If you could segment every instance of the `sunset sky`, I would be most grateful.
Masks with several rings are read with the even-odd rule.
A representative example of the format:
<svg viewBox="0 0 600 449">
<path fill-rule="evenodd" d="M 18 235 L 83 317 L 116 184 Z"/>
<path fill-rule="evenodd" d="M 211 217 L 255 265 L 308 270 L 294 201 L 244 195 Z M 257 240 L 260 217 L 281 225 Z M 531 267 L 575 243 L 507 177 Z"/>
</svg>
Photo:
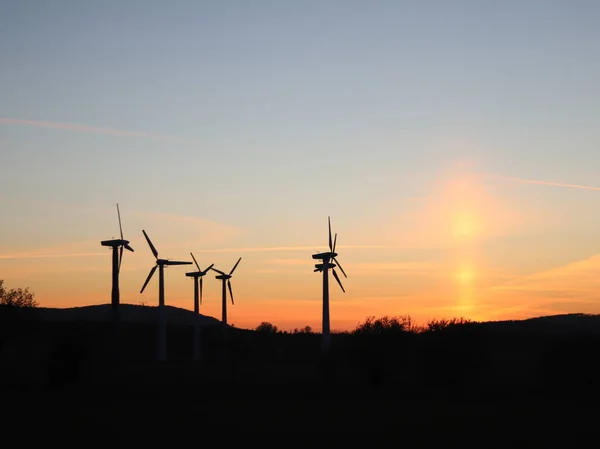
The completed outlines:
<svg viewBox="0 0 600 449">
<path fill-rule="evenodd" d="M 411 315 L 420 325 L 433 318 L 467 317 L 478 320 L 512 319 L 571 312 L 600 313 L 600 2 L 580 0 L 434 1 L 321 0 L 283 1 L 31 0 L 0 0 L 0 277 L 8 288 L 29 287 L 44 307 L 70 307 L 111 302 L 111 254 L 99 241 L 119 237 L 116 202 L 120 207 L 124 233 L 136 252 L 124 254 L 121 276 L 121 302 L 158 304 L 158 276 L 139 294 L 154 259 L 141 231 L 146 230 L 162 257 L 189 261 L 191 250 L 200 264 L 227 271 L 242 257 L 232 281 L 236 304 L 228 307 L 229 323 L 251 329 L 266 320 L 286 330 L 307 325 L 321 331 L 321 275 L 313 272 L 312 253 L 327 249 L 327 216 L 338 235 L 339 260 L 349 277 L 343 280 L 346 293 L 331 283 L 331 329 L 351 330 L 368 315 Z M 184 275 L 192 267 L 171 267 L 166 270 L 166 304 L 192 309 L 193 281 Z M 206 279 L 201 313 L 220 318 L 220 282 L 212 274 Z"/>
</svg>

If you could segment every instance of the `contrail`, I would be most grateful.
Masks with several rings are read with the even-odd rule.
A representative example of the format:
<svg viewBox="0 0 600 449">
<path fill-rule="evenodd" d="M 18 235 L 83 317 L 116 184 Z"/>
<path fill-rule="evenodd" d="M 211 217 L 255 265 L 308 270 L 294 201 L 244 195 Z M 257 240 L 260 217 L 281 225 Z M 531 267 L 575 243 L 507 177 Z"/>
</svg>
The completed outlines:
<svg viewBox="0 0 600 449">
<path fill-rule="evenodd" d="M 90 133 L 118 136 L 125 136 L 143 138 L 161 141 L 167 141 L 191 144 L 195 144 L 199 143 L 184 139 L 152 133 L 116 130 L 108 128 L 103 128 L 91 126 L 65 123 L 31 120 L 26 120 L 11 118 L 4 118 L 0 117 L 0 124 L 4 124 L 21 125 L 37 127 L 63 130 Z"/>
<path fill-rule="evenodd" d="M 499 176 L 495 176 L 492 178 L 503 180 L 524 183 L 542 185 L 547 185 L 552 186 L 573 188 L 589 190 L 600 191 L 600 187 L 597 187 L 580 185 L 563 183 L 547 181 L 536 180 L 532 180 L 516 178 L 504 177 Z"/>
</svg>

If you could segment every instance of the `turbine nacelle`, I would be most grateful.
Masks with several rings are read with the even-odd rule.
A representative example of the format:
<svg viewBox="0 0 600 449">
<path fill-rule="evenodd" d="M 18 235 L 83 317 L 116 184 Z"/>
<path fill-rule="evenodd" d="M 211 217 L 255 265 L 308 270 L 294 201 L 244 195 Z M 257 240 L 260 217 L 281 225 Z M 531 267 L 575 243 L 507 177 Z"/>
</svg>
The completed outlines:
<svg viewBox="0 0 600 449">
<path fill-rule="evenodd" d="M 228 274 L 220 270 L 215 268 L 211 265 L 210 269 L 220 274 L 214 278 L 223 281 L 223 294 L 222 298 L 223 302 L 223 321 L 226 322 L 225 315 L 226 317 L 226 299 L 225 286 L 226 284 L 229 291 L 232 304 L 234 304 L 234 301 L 230 279 L 240 262 L 242 258 L 240 257 L 232 268 Z"/>
<path fill-rule="evenodd" d="M 165 259 L 160 259 L 156 258 L 156 264 L 159 265 L 167 266 L 172 265 L 186 265 L 191 264 L 194 262 L 182 261 L 176 261 Z"/>
<path fill-rule="evenodd" d="M 198 278 L 206 275 L 208 270 L 206 271 L 202 271 L 190 272 L 186 273 L 186 276 L 191 277 Z"/>
<path fill-rule="evenodd" d="M 129 245 L 130 242 L 128 240 L 118 239 L 113 239 L 111 240 L 105 240 L 100 242 L 102 246 L 112 247 L 119 246 L 123 246 L 130 251 L 135 251 Z"/>
<path fill-rule="evenodd" d="M 215 265 L 213 264 L 212 264 L 204 270 L 201 270 L 199 265 L 194 256 L 190 251 L 190 254 L 198 270 L 198 271 L 186 273 L 186 276 L 197 278 L 201 277 L 207 274 L 207 272 Z"/>
<path fill-rule="evenodd" d="M 336 253 L 337 233 L 332 237 L 330 218 L 328 216 L 328 242 L 330 251 L 313 254 L 312 257 L 315 260 L 320 260 L 323 262 L 315 264 L 314 272 L 323 272 L 325 276 L 330 268 L 332 273 L 332 274 L 343 292 L 346 292 L 334 267 L 338 267 L 344 277 L 348 277 L 336 258 L 339 255 Z"/>
<path fill-rule="evenodd" d="M 190 252 L 192 259 L 198 270 L 198 271 L 186 273 L 186 276 L 194 278 L 195 286 L 195 295 L 199 292 L 199 296 L 195 296 L 195 300 L 198 300 L 198 304 L 195 303 L 195 311 L 198 311 L 198 305 L 201 304 L 202 302 L 203 278 L 207 273 L 214 265 L 213 263 L 204 270 L 201 270 L 199 265 L 192 252 Z"/>
<path fill-rule="evenodd" d="M 153 254 L 156 259 L 156 265 L 152 267 L 147 278 L 140 291 L 142 293 L 152 277 L 155 272 L 157 267 L 163 267 L 173 265 L 186 265 L 191 264 L 194 262 L 182 261 L 175 261 L 166 259 L 162 259 L 158 257 L 158 252 L 145 231 L 146 230 L 142 230 L 142 231 Z"/>
<path fill-rule="evenodd" d="M 313 254 L 312 257 L 312 258 L 318 260 L 332 259 L 338 256 L 338 254 L 334 252 L 324 252 L 322 253 Z"/>
<path fill-rule="evenodd" d="M 215 268 L 214 268 L 212 264 L 206 271 L 208 271 L 208 269 L 210 269 L 218 273 L 220 274 L 214 278 L 218 279 L 225 280 L 232 278 L 233 273 L 239 264 L 241 260 L 241 256 L 228 274 L 220 270 Z"/>
<path fill-rule="evenodd" d="M 123 233 L 121 220 L 119 206 L 117 202 L 117 209 L 119 225 L 120 235 L 121 239 L 117 239 L 105 240 L 100 242 L 102 246 L 111 247 L 113 248 L 113 251 L 115 251 L 119 248 L 118 260 L 118 264 L 116 267 L 117 274 L 120 270 L 122 258 L 124 248 L 129 251 L 134 252 L 133 248 L 129 245 L 130 241 L 123 239 Z"/>
<path fill-rule="evenodd" d="M 115 312 L 115 318 L 118 318 L 118 309 L 120 301 L 119 282 L 119 275 L 124 249 L 134 252 L 133 248 L 129 245 L 129 241 L 124 239 L 122 226 L 119 207 L 118 203 L 116 204 L 117 210 L 120 235 L 120 239 L 113 238 L 109 240 L 104 240 L 100 242 L 102 246 L 111 248 L 112 252 L 112 285 L 111 302 L 113 310 Z"/>
</svg>

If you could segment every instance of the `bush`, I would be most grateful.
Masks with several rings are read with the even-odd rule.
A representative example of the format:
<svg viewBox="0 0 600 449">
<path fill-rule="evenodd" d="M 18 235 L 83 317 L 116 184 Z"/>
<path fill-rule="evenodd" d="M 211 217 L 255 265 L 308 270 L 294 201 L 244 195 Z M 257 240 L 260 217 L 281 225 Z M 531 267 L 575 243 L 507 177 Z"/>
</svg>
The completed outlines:
<svg viewBox="0 0 600 449">
<path fill-rule="evenodd" d="M 446 319 L 436 320 L 430 320 L 425 327 L 424 331 L 434 332 L 446 330 L 454 328 L 465 325 L 475 323 L 471 320 L 466 318 L 461 317 L 459 318 Z"/>
<path fill-rule="evenodd" d="M 38 303 L 34 300 L 35 294 L 32 292 L 30 292 L 28 287 L 24 289 L 21 288 L 15 289 L 6 290 L 4 286 L 4 280 L 0 280 L 0 305 L 15 307 L 37 307 Z"/>
<path fill-rule="evenodd" d="M 258 332 L 267 333 L 277 333 L 278 331 L 278 327 L 268 322 L 263 322 L 258 326 L 254 329 Z"/>
</svg>

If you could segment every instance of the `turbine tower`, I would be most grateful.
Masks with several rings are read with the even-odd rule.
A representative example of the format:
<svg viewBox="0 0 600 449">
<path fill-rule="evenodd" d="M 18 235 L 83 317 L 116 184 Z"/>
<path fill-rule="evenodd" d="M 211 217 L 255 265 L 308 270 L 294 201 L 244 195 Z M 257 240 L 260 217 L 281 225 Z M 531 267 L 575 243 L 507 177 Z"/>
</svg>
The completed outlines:
<svg viewBox="0 0 600 449">
<path fill-rule="evenodd" d="M 225 328 L 227 324 L 227 317 L 226 284 L 230 294 L 232 305 L 234 305 L 234 301 L 230 279 L 233 273 L 237 267 L 241 260 L 241 256 L 228 274 L 227 274 L 217 269 L 211 267 L 212 270 L 220 274 L 214 278 L 222 280 L 222 322 Z"/>
<path fill-rule="evenodd" d="M 166 323 L 165 308 L 164 285 L 164 270 L 165 266 L 174 265 L 185 265 L 192 264 L 192 262 L 182 261 L 175 261 L 164 259 L 160 259 L 158 256 L 158 252 L 144 230 L 142 231 L 156 260 L 156 265 L 152 267 L 148 276 L 139 293 L 142 293 L 152 277 L 158 266 L 159 270 L 159 299 L 158 314 L 159 318 L 158 323 L 157 354 L 158 361 L 166 361 Z"/>
<path fill-rule="evenodd" d="M 212 264 L 204 270 L 201 270 L 193 254 L 190 251 L 190 254 L 198 270 L 198 271 L 186 273 L 186 276 L 194 278 L 194 312 L 196 315 L 194 322 L 193 333 L 193 358 L 197 361 L 202 359 L 200 340 L 199 311 L 199 307 L 202 303 L 203 277 L 212 268 L 214 264 Z"/>
<path fill-rule="evenodd" d="M 112 249 L 112 280 L 111 303 L 113 315 L 113 320 L 118 321 L 119 319 L 119 306 L 120 302 L 119 279 L 119 274 L 124 248 L 132 252 L 134 252 L 133 248 L 129 245 L 129 240 L 124 240 L 119 207 L 117 202 L 117 210 L 120 233 L 120 239 L 105 240 L 101 241 L 101 245 L 113 248 Z"/>
<path fill-rule="evenodd" d="M 311 258 L 323 261 L 315 265 L 314 272 L 323 272 L 323 300 L 322 323 L 322 348 L 325 353 L 330 349 L 330 324 L 329 301 L 329 283 L 328 274 L 330 268 L 333 275 L 344 293 L 344 288 L 334 268 L 338 266 L 345 278 L 347 278 L 346 274 L 336 258 L 338 255 L 335 251 L 337 239 L 337 232 L 332 243 L 332 238 L 330 218 L 328 216 L 329 238 L 329 247 L 330 251 L 321 253 L 313 254 Z M 331 263 L 330 261 L 336 262 Z"/>
</svg>

